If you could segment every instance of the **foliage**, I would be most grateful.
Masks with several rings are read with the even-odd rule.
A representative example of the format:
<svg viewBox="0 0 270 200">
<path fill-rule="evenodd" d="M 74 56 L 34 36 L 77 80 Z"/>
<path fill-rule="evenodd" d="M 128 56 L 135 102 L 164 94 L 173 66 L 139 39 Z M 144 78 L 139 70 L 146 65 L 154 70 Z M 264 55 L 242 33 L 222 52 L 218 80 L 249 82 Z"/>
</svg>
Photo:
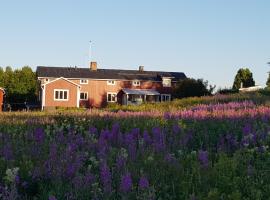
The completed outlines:
<svg viewBox="0 0 270 200">
<path fill-rule="evenodd" d="M 208 81 L 204 81 L 203 79 L 193 79 L 187 78 L 189 79 L 180 80 L 177 84 L 175 89 L 173 95 L 175 98 L 194 97 L 206 96 L 211 95 L 215 87 L 208 84 Z"/>
<path fill-rule="evenodd" d="M 231 96 L 223 96 L 223 103 L 221 96 L 216 103 L 208 97 L 195 100 L 202 102 L 202 99 L 208 104 L 197 104 L 184 109 L 171 111 L 157 109 L 152 111 L 128 112 L 111 112 L 104 110 L 92 110 L 85 112 L 62 111 L 61 113 L 4 113 L 0 115 L 0 198 L 6 199 L 172 199 L 267 199 L 270 194 L 270 175 L 269 171 L 270 159 L 270 107 L 251 101 L 230 102 Z"/>
<path fill-rule="evenodd" d="M 243 68 L 239 69 L 235 77 L 233 85 L 233 89 L 236 90 L 237 90 L 241 88 L 241 84 L 244 84 L 242 85 L 244 88 L 249 87 L 250 87 L 255 85 L 255 81 L 253 79 L 253 75 L 249 69 L 247 68 Z"/>
<path fill-rule="evenodd" d="M 268 78 L 266 84 L 269 89 L 270 87 L 270 74 L 269 72 Z"/>
<path fill-rule="evenodd" d="M 221 87 L 217 92 L 217 94 L 227 94 L 225 95 L 230 94 L 234 94 L 240 92 L 236 89 L 229 88 L 225 88 L 221 89 Z"/>
<path fill-rule="evenodd" d="M 17 69 L 13 71 L 11 67 L 8 66 L 4 71 L 3 68 L 0 68 L 0 86 L 4 88 L 5 88 L 6 96 L 5 100 L 9 103 L 16 103 L 33 102 L 37 101 L 38 92 L 38 86 L 36 76 L 35 74 L 30 67 L 26 66 L 20 69 Z"/>
</svg>

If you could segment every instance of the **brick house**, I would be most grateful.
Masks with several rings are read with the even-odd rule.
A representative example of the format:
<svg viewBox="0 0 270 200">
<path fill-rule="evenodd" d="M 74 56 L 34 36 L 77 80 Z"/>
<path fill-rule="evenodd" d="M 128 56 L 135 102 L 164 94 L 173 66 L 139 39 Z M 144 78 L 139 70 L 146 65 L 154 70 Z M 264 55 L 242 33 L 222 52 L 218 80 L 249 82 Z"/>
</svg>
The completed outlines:
<svg viewBox="0 0 270 200">
<path fill-rule="evenodd" d="M 143 102 L 151 102 L 170 101 L 171 99 L 172 90 L 178 80 L 185 79 L 186 77 L 184 73 L 176 72 L 144 71 L 143 65 L 137 70 L 100 69 L 97 69 L 97 62 L 91 62 L 89 68 L 65 67 L 51 67 L 37 66 L 37 76 L 40 83 L 40 99 L 43 110 L 50 107 L 103 107 L 110 103 L 117 103 L 125 105 L 134 104 L 140 104 Z"/>
<path fill-rule="evenodd" d="M 5 92 L 4 88 L 0 87 L 0 111 L 2 111 L 3 107 L 4 96 Z"/>
</svg>

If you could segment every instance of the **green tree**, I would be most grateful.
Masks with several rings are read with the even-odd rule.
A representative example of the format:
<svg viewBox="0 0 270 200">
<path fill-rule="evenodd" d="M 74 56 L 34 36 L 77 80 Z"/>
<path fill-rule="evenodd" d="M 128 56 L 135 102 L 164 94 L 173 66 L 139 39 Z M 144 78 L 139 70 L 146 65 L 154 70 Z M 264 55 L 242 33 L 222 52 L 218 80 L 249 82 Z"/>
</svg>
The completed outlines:
<svg viewBox="0 0 270 200">
<path fill-rule="evenodd" d="M 192 79 L 189 78 L 179 81 L 173 93 L 175 93 L 172 95 L 176 98 L 179 98 L 199 96 L 211 95 L 215 88 L 215 86 L 210 85 L 209 86 L 208 81 L 204 81 L 203 79 Z"/>
<path fill-rule="evenodd" d="M 255 85 L 255 81 L 254 81 L 252 72 L 247 68 L 242 68 L 240 69 L 239 69 L 235 77 L 233 85 L 233 89 L 237 89 L 237 90 L 241 88 L 241 83 L 244 88 L 246 87 L 250 87 Z"/>
<path fill-rule="evenodd" d="M 270 71 L 268 77 L 266 84 L 268 89 L 269 87 L 270 89 Z"/>
</svg>

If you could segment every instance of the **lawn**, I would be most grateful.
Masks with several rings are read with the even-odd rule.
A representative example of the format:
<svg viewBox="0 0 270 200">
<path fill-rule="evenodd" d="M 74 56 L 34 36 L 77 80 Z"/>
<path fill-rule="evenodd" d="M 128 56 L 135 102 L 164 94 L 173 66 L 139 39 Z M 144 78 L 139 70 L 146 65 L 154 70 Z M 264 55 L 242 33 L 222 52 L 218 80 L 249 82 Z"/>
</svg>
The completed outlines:
<svg viewBox="0 0 270 200">
<path fill-rule="evenodd" d="M 270 107 L 268 107 L 268 96 L 260 94 L 252 94 L 184 99 L 168 103 L 135 107 L 121 107 L 113 105 L 104 110 L 72 111 L 63 111 L 55 113 L 36 112 L 32 113 L 4 113 L 0 115 L 0 199 L 121 199 L 186 199 L 190 200 L 213 199 L 268 199 L 270 195 L 270 152 L 269 148 L 270 140 Z"/>
</svg>

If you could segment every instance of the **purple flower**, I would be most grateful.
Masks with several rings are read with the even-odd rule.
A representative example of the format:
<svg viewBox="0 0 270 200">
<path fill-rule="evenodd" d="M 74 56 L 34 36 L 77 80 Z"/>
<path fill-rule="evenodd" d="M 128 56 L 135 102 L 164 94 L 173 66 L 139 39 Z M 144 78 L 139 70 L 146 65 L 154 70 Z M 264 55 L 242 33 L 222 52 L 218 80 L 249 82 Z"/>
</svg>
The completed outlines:
<svg viewBox="0 0 270 200">
<path fill-rule="evenodd" d="M 151 145 L 152 141 L 151 137 L 150 136 L 146 130 L 145 130 L 143 134 L 143 139 L 146 146 L 149 145 Z"/>
<path fill-rule="evenodd" d="M 148 179 L 144 176 L 142 176 L 141 178 L 140 176 L 139 183 L 139 188 L 143 190 L 148 188 L 149 187 L 149 183 Z"/>
<path fill-rule="evenodd" d="M 55 196 L 51 195 L 51 197 L 50 195 L 48 200 L 57 200 L 57 198 Z"/>
<path fill-rule="evenodd" d="M 181 130 L 181 129 L 178 124 L 174 124 L 172 128 L 174 134 L 178 134 Z"/>
<path fill-rule="evenodd" d="M 35 130 L 34 137 L 36 142 L 41 143 L 43 142 L 45 138 L 45 134 L 43 129 L 42 128 L 38 128 Z"/>
<path fill-rule="evenodd" d="M 132 190 L 132 179 L 130 173 L 126 173 L 123 177 L 122 175 L 120 186 L 120 191 L 126 193 Z"/>
<path fill-rule="evenodd" d="M 124 168 L 124 167 L 126 164 L 126 158 L 122 157 L 124 156 L 119 155 L 118 157 L 117 155 L 116 162 L 116 167 L 118 171 L 119 171 Z"/>
<path fill-rule="evenodd" d="M 103 186 L 103 189 L 105 193 L 110 193 L 111 191 L 111 173 L 109 167 L 108 167 L 106 162 L 103 162 L 100 167 L 100 176 L 101 182 Z"/>
<path fill-rule="evenodd" d="M 207 168 L 209 164 L 208 156 L 208 152 L 206 151 L 200 150 L 198 154 L 198 159 L 200 163 L 203 168 Z"/>
</svg>

